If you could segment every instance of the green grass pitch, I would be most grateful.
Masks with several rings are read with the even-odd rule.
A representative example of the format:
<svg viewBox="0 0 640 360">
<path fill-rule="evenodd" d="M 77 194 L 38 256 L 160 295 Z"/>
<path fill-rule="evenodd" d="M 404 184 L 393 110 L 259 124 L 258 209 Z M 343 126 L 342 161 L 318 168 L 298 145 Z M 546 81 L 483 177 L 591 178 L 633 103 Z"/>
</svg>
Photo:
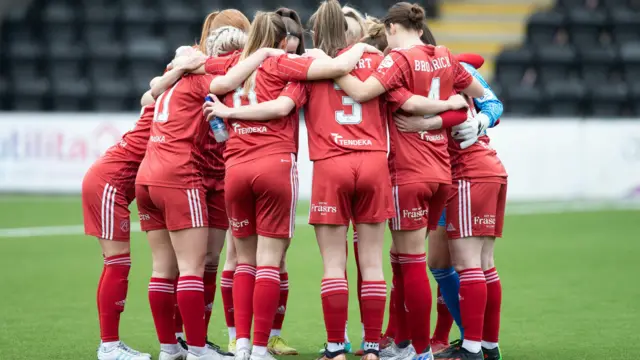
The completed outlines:
<svg viewBox="0 0 640 360">
<path fill-rule="evenodd" d="M 504 291 L 501 343 L 504 358 L 516 360 L 631 359 L 636 350 L 632 345 L 640 332 L 640 260 L 640 212 L 627 210 L 575 213 L 506 216 L 505 238 L 497 245 L 497 263 Z M 12 360 L 35 359 L 94 359 L 99 337 L 95 300 L 96 285 L 103 264 L 96 241 L 79 233 L 71 235 L 13 237 L 5 234 L 0 239 L 0 359 Z M 325 339 L 319 292 L 322 268 L 313 230 L 309 225 L 298 225 L 288 257 L 291 289 L 283 336 L 301 352 L 300 359 L 313 359 Z M 126 310 L 122 315 L 121 338 L 133 347 L 157 355 L 158 345 L 147 300 L 147 284 L 150 273 L 150 253 L 143 233 L 137 232 L 132 235 L 132 268 Z M 8 228 L 77 225 L 83 223 L 79 197 L 6 196 L 0 196 L 0 235 Z M 355 267 L 351 256 L 349 268 L 351 282 L 350 337 L 355 344 L 360 342 L 360 329 L 355 286 Z M 209 337 L 217 343 L 226 345 L 227 338 L 219 292 L 216 299 Z M 301 202 L 298 215 L 305 217 L 309 204 Z M 390 281 L 390 270 L 387 263 L 386 276 Z"/>
</svg>

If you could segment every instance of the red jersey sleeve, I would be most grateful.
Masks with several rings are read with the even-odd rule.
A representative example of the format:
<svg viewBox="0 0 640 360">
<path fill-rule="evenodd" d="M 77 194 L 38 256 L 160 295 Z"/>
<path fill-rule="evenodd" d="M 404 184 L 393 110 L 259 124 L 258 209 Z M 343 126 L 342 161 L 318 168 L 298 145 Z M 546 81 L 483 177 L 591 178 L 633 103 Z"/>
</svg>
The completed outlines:
<svg viewBox="0 0 640 360">
<path fill-rule="evenodd" d="M 303 57 L 293 54 L 287 54 L 276 58 L 268 62 L 270 71 L 285 81 L 303 81 L 307 79 L 307 74 L 311 64 L 314 60 L 313 58 Z"/>
<path fill-rule="evenodd" d="M 473 76 L 464 68 L 456 58 L 449 51 L 449 57 L 452 67 L 454 74 L 454 89 L 456 93 L 461 91 L 465 89 L 470 86 L 473 80 Z"/>
<path fill-rule="evenodd" d="M 205 65 L 205 72 L 209 74 L 218 75 L 224 75 L 237 61 L 237 56 L 228 56 L 226 57 L 210 57 L 206 60 Z"/>
<path fill-rule="evenodd" d="M 407 78 L 406 74 L 410 72 L 411 68 L 406 58 L 397 51 L 392 51 L 384 58 L 378 67 L 376 72 L 371 75 L 379 80 L 386 90 L 389 91 L 404 86 Z"/>
<path fill-rule="evenodd" d="M 302 83 L 298 82 L 289 82 L 279 95 L 280 96 L 284 96 L 288 97 L 294 101 L 297 110 L 303 107 L 308 99 L 308 90 L 306 85 Z"/>
<path fill-rule="evenodd" d="M 404 103 L 415 94 L 410 92 L 410 91 L 403 87 L 400 87 L 388 92 L 387 92 L 385 97 L 388 104 L 390 111 L 394 112 L 401 108 Z"/>
</svg>

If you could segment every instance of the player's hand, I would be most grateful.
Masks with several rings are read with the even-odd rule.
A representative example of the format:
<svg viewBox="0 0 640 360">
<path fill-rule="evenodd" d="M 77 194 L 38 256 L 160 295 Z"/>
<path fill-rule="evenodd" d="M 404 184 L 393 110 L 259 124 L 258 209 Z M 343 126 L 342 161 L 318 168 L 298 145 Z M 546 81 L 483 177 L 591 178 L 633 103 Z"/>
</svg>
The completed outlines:
<svg viewBox="0 0 640 360">
<path fill-rule="evenodd" d="M 452 135 L 455 140 L 459 141 L 462 149 L 466 149 L 472 145 L 478 140 L 479 128 L 479 121 L 475 118 L 468 118 L 466 121 L 459 125 L 452 127 Z"/>
<path fill-rule="evenodd" d="M 452 96 L 447 100 L 447 102 L 450 106 L 450 110 L 456 110 L 468 108 L 469 105 L 467 101 L 464 96 L 457 94 Z"/>
<path fill-rule="evenodd" d="M 420 116 L 408 116 L 396 113 L 393 117 L 397 127 L 401 132 L 416 132 L 423 131 L 425 126 L 425 121 L 424 117 Z"/>
<path fill-rule="evenodd" d="M 189 72 L 194 70 L 200 67 L 206 62 L 207 58 L 208 57 L 199 52 L 197 52 L 192 55 L 191 55 L 186 59 L 184 64 L 182 64 L 182 68 L 187 72 Z"/>
<path fill-rule="evenodd" d="M 280 56 L 286 54 L 286 52 L 285 51 L 281 49 L 269 48 L 263 48 L 259 50 L 262 51 L 264 53 L 265 57 L 266 58 L 271 57 L 275 57 Z"/>
<path fill-rule="evenodd" d="M 382 53 L 380 50 L 373 46 L 368 44 L 360 43 L 363 47 L 363 51 L 366 53 L 374 53 L 376 54 L 383 55 L 383 51 Z"/>
<path fill-rule="evenodd" d="M 215 95 L 209 93 L 209 96 L 215 101 L 211 102 L 208 101 L 203 104 L 203 112 L 207 123 L 215 117 L 225 118 L 229 118 L 232 110 L 221 102 Z"/>
<path fill-rule="evenodd" d="M 313 49 L 306 50 L 305 53 L 301 56 L 316 59 L 330 59 L 330 55 L 329 57 L 324 51 L 320 49 L 315 48 Z"/>
</svg>

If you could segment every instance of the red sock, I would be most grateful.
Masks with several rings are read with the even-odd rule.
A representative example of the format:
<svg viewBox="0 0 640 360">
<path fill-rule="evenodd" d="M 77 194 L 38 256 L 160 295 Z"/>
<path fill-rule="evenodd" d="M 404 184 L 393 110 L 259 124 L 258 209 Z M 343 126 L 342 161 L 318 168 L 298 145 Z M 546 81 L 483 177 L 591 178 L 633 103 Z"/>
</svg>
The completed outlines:
<svg viewBox="0 0 640 360">
<path fill-rule="evenodd" d="M 500 314 L 502 295 L 501 283 L 497 271 L 494 267 L 484 272 L 486 281 L 487 295 L 487 301 L 484 316 L 484 324 L 482 337 L 482 341 L 498 343 L 500 323 Z"/>
<path fill-rule="evenodd" d="M 409 313 L 409 325 L 411 329 L 411 337 L 412 343 L 418 354 L 425 352 L 430 344 L 430 317 L 432 305 L 432 296 L 429 281 L 427 274 L 426 259 L 426 254 L 397 254 L 402 268 L 405 303 Z"/>
<path fill-rule="evenodd" d="M 476 341 L 480 342 L 482 339 L 484 316 L 487 300 L 487 289 L 485 277 L 481 268 L 472 268 L 459 271 L 460 279 L 460 290 L 459 288 L 461 318 L 465 340 Z"/>
<path fill-rule="evenodd" d="M 207 329 L 210 321 L 215 296 L 216 288 L 217 268 L 217 264 L 205 264 L 205 270 L 203 278 L 204 288 L 205 318 L 205 326 Z"/>
<path fill-rule="evenodd" d="M 233 288 L 234 270 L 226 270 L 221 273 L 220 286 L 222 299 L 225 318 L 226 324 L 228 328 L 235 327 L 234 315 L 233 298 Z"/>
<path fill-rule="evenodd" d="M 123 254 L 105 258 L 104 263 L 103 272 L 99 286 L 97 299 L 99 312 L 101 338 L 103 342 L 111 342 L 119 340 L 119 327 L 120 315 L 124 310 L 128 287 L 128 276 L 131 264 L 130 254 Z"/>
<path fill-rule="evenodd" d="M 393 280 L 392 280 L 395 291 L 394 292 L 396 308 L 396 336 L 394 339 L 396 344 L 399 344 L 411 339 L 411 331 L 408 322 L 408 315 L 406 312 L 406 306 L 404 296 L 404 286 L 402 270 L 398 258 L 398 254 L 391 253 L 390 256 L 393 275 Z"/>
<path fill-rule="evenodd" d="M 380 281 L 363 281 L 362 286 L 362 290 L 361 311 L 364 316 L 363 318 L 364 332 L 364 341 L 371 343 L 379 343 L 384 317 L 385 306 L 387 293 L 385 280 Z"/>
<path fill-rule="evenodd" d="M 345 340 L 345 332 L 348 310 L 348 285 L 346 279 L 334 278 L 323 278 L 321 286 L 321 294 L 323 313 L 327 335 L 327 342 L 332 343 L 343 343 Z"/>
<path fill-rule="evenodd" d="M 388 309 L 389 313 L 389 317 L 386 330 L 385 331 L 383 337 L 388 338 L 395 338 L 396 328 L 397 324 L 396 323 L 396 307 L 395 302 L 396 298 L 393 284 L 390 292 L 389 303 L 389 307 Z"/>
<path fill-rule="evenodd" d="M 263 266 L 257 267 L 253 297 L 254 319 L 253 345 L 258 346 L 267 346 L 271 330 L 278 307 L 280 295 L 280 282 L 279 267 Z"/>
<path fill-rule="evenodd" d="M 253 301 L 256 276 L 256 266 L 245 264 L 238 264 L 234 275 L 233 288 L 234 320 L 236 327 L 236 339 L 250 339 L 253 314 Z"/>
<path fill-rule="evenodd" d="M 179 307 L 177 301 L 177 297 L 174 297 L 175 301 L 174 308 L 174 329 L 175 333 L 183 333 L 183 322 Z M 179 273 L 178 275 L 174 281 L 174 293 L 178 292 L 177 291 L 178 282 L 179 278 Z"/>
<path fill-rule="evenodd" d="M 289 291 L 289 285 L 288 274 L 288 272 L 280 273 L 280 293 L 278 307 L 273 324 L 272 329 L 278 330 L 282 329 L 284 319 L 286 311 L 287 304 Z"/>
<path fill-rule="evenodd" d="M 204 347 L 206 340 L 206 329 L 204 321 L 205 316 L 204 311 L 204 286 L 203 279 L 198 276 L 180 276 L 177 289 L 177 299 L 182 317 L 184 322 L 184 327 L 188 345 L 199 347 Z"/>
<path fill-rule="evenodd" d="M 176 299 L 173 279 L 155 278 L 151 278 L 149 283 L 148 292 L 148 298 L 157 334 L 160 344 L 176 344 L 177 342 L 174 330 L 174 314 Z"/>
<path fill-rule="evenodd" d="M 433 340 L 442 343 L 447 343 L 448 345 L 450 331 L 454 320 L 447 307 L 441 294 L 440 288 L 438 285 L 437 294 L 437 320 L 436 325 L 433 336 Z"/>
<path fill-rule="evenodd" d="M 360 317 L 361 323 L 364 323 L 364 317 L 362 299 L 362 277 L 361 273 L 359 260 L 358 243 L 358 235 L 354 225 L 353 243 L 355 259 L 356 266 L 357 272 L 357 291 L 359 307 Z"/>
</svg>

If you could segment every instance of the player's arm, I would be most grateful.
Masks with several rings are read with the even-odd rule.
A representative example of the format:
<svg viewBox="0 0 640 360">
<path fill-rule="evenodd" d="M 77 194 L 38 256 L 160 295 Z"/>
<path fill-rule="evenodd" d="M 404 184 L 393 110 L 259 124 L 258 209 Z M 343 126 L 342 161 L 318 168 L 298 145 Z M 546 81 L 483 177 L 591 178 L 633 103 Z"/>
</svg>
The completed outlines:
<svg viewBox="0 0 640 360">
<path fill-rule="evenodd" d="M 239 119 L 253 121 L 267 121 L 273 119 L 281 118 L 287 115 L 296 108 L 296 104 L 293 99 L 287 96 L 280 96 L 276 99 L 261 103 L 241 106 L 232 108 L 228 107 L 218 100 L 217 97 L 213 96 L 214 102 L 206 102 L 203 106 L 203 111 L 208 122 L 215 116 L 226 119 Z"/>
<path fill-rule="evenodd" d="M 462 63 L 464 67 L 483 87 L 483 97 L 474 97 L 473 100 L 474 104 L 478 110 L 480 110 L 476 116 L 481 126 L 481 132 L 487 129 L 496 126 L 503 112 L 503 104 L 496 96 L 489 85 L 478 71 L 470 64 Z"/>
<path fill-rule="evenodd" d="M 450 110 L 466 109 L 469 105 L 461 95 L 455 95 L 446 100 L 429 99 L 428 97 L 412 94 L 400 107 L 405 112 L 416 115 L 422 115 L 422 116 L 441 113 Z"/>
<path fill-rule="evenodd" d="M 382 94 L 386 91 L 385 88 L 379 80 L 375 76 L 370 76 L 364 81 L 362 81 L 356 77 L 348 74 L 334 80 L 339 85 L 341 89 L 347 93 L 347 95 L 357 102 L 362 103 L 370 100 Z"/>
<path fill-rule="evenodd" d="M 460 109 L 458 110 L 450 110 L 434 116 L 427 117 L 416 115 L 404 115 L 396 113 L 393 116 L 395 122 L 398 129 L 403 132 L 414 132 L 436 130 L 444 128 L 448 128 L 463 123 L 467 118 L 467 109 Z"/>
<path fill-rule="evenodd" d="M 234 90 L 240 86 L 260 65 L 266 58 L 273 56 L 279 56 L 284 54 L 284 51 L 279 49 L 265 48 L 261 48 L 228 70 L 225 75 L 218 76 L 210 83 L 210 92 L 217 95 L 222 95 Z"/>
<path fill-rule="evenodd" d="M 313 80 L 330 79 L 342 76 L 353 70 L 364 53 L 373 53 L 382 54 L 379 50 L 367 44 L 359 43 L 352 46 L 351 48 L 335 58 L 331 58 L 319 49 L 314 49 L 305 55 L 309 57 L 313 57 L 314 61 L 310 65 L 306 75 L 306 79 L 298 79 L 301 80 Z"/>
<path fill-rule="evenodd" d="M 198 54 L 195 55 L 186 57 L 180 64 L 174 65 L 172 69 L 168 71 L 160 77 L 156 77 L 150 82 L 151 92 L 151 96 L 155 99 L 177 82 L 185 73 L 197 68 L 201 66 L 206 59 Z"/>
</svg>

